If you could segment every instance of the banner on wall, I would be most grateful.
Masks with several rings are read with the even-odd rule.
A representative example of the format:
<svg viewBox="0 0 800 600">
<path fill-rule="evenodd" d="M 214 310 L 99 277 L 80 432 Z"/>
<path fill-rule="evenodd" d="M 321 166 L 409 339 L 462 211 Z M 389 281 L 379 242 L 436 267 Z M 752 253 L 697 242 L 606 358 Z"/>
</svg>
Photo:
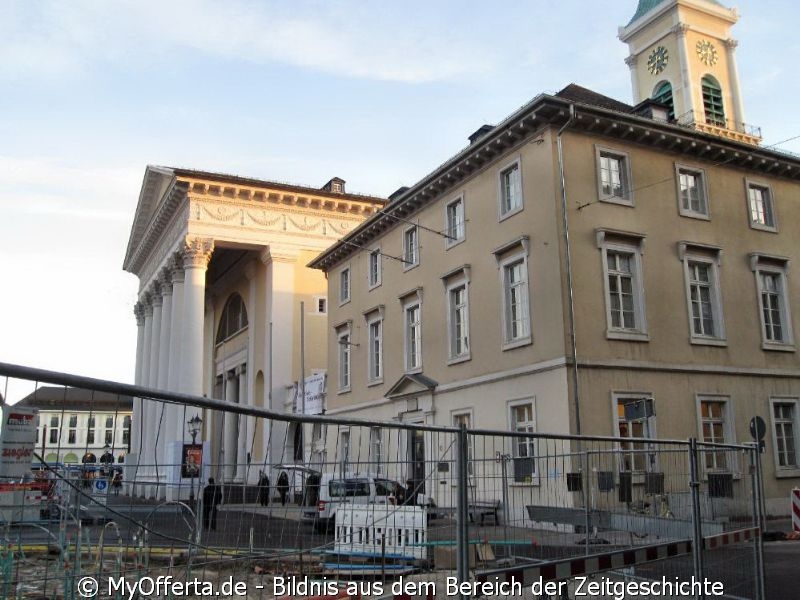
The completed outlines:
<svg viewBox="0 0 800 600">
<path fill-rule="evenodd" d="M 301 388 L 298 381 L 294 383 L 290 392 L 294 399 L 294 407 L 293 409 L 295 413 L 303 413 L 307 415 L 314 415 L 323 414 L 324 410 L 324 401 L 326 378 L 325 373 L 318 373 L 305 378 L 305 402 L 303 403 Z"/>
</svg>

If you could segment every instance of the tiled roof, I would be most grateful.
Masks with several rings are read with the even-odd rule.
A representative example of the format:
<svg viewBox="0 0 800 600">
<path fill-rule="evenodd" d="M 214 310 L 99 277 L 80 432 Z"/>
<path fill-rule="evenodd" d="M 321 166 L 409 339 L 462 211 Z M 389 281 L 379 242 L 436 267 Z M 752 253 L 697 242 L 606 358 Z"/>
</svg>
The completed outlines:
<svg viewBox="0 0 800 600">
<path fill-rule="evenodd" d="M 640 0 L 636 11 L 632 18 L 628 24 L 629 25 L 657 6 L 666 1 L 667 0 Z M 718 6 L 723 6 L 721 3 L 715 0 L 705 0 Z"/>
<path fill-rule="evenodd" d="M 563 99 L 577 103 L 595 106 L 619 112 L 630 113 L 634 112 L 632 106 L 575 84 L 570 84 L 557 93 L 556 96 Z"/>
</svg>

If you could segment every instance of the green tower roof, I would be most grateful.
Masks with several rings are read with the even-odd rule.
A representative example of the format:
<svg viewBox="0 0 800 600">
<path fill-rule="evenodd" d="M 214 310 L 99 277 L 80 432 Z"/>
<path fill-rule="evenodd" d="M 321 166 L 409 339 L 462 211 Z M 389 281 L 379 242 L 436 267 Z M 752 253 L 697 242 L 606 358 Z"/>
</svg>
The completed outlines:
<svg viewBox="0 0 800 600">
<path fill-rule="evenodd" d="M 629 25 L 657 6 L 666 1 L 667 0 L 639 0 L 637 10 L 628 24 Z M 716 0 L 705 0 L 718 6 L 724 6 Z"/>
</svg>

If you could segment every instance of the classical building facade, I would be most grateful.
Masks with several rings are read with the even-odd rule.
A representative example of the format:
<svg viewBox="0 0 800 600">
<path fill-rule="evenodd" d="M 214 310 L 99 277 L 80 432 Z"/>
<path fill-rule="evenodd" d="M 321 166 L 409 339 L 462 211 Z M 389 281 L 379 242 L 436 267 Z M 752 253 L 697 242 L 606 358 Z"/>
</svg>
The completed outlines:
<svg viewBox="0 0 800 600">
<path fill-rule="evenodd" d="M 130 449 L 130 440 L 133 398 L 128 396 L 68 387 L 54 387 L 44 386 L 22 399 L 17 406 L 38 409 L 36 452 L 48 463 L 78 464 L 91 463 L 123 464 Z"/>
<path fill-rule="evenodd" d="M 750 417 L 761 416 L 768 425 L 765 459 L 767 508 L 785 513 L 789 489 L 800 482 L 798 459 L 800 368 L 796 338 L 800 278 L 796 273 L 800 211 L 800 158 L 758 146 L 759 131 L 746 126 L 729 30 L 736 14 L 708 0 L 641 0 L 633 20 L 619 32 L 629 46 L 636 107 L 572 85 L 554 95 L 540 95 L 496 126 L 484 126 L 471 136 L 469 146 L 423 179 L 394 195 L 387 207 L 316 258 L 311 265 L 327 273 L 330 297 L 328 414 L 494 429 L 680 439 L 695 437 L 708 442 L 748 442 Z M 424 436 L 408 442 L 406 476 L 415 478 L 420 462 L 438 460 Z M 704 473 L 741 474 L 747 467 L 719 455 L 703 463 Z M 535 483 L 535 461 L 520 461 L 517 484 Z M 625 407 L 645 398 L 652 409 L 637 417 L 626 417 Z M 615 468 L 641 472 L 649 467 L 632 456 Z M 535 449 L 516 444 L 507 450 L 516 458 L 528 457 Z"/>
<path fill-rule="evenodd" d="M 323 274 L 306 268 L 307 261 L 382 207 L 382 199 L 346 193 L 344 180 L 335 178 L 319 189 L 196 171 L 149 166 L 146 170 L 123 267 L 140 278 L 140 294 L 135 310 L 138 328 L 136 383 L 149 387 L 211 397 L 228 402 L 283 410 L 287 387 L 299 377 L 301 301 L 308 336 L 324 336 L 327 312 L 327 292 Z M 135 400 L 131 453 L 138 466 L 135 480 L 152 484 L 144 493 L 170 496 L 179 493 L 173 464 L 180 459 L 180 445 L 191 440 L 185 422 L 197 412 L 140 399 Z M 197 439 L 204 443 L 206 459 L 215 465 L 213 473 L 224 481 L 250 481 L 257 477 L 257 467 L 282 454 L 283 441 L 270 437 L 267 424 L 226 414 L 199 414 L 204 423 Z M 317 344 L 308 346 L 305 356 L 306 372 L 326 368 L 326 349 Z"/>
</svg>

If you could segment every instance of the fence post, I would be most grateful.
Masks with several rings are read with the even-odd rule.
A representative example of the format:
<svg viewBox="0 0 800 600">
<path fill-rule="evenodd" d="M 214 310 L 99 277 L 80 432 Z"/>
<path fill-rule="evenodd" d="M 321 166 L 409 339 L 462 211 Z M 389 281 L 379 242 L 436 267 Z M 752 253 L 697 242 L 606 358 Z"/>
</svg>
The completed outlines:
<svg viewBox="0 0 800 600">
<path fill-rule="evenodd" d="M 457 529 L 456 533 L 457 549 L 457 577 L 460 583 L 469 581 L 469 543 L 468 522 L 469 518 L 468 499 L 468 434 L 466 425 L 462 423 L 457 435 L 457 483 L 456 516 Z M 461 597 L 466 600 L 467 596 Z"/>
<path fill-rule="evenodd" d="M 692 544 L 692 548 L 694 575 L 695 579 L 700 582 L 704 581 L 703 547 L 703 542 L 701 516 L 700 501 L 700 487 L 699 472 L 698 449 L 696 438 L 689 438 L 690 491 L 692 506 L 692 523 L 693 527 Z"/>
<path fill-rule="evenodd" d="M 763 544 L 764 522 L 762 508 L 762 495 L 763 489 L 761 476 L 760 449 L 757 442 L 750 448 L 750 453 L 753 514 L 753 522 L 759 529 L 759 535 L 755 536 L 754 541 L 755 576 L 756 600 L 765 600 L 765 594 Z"/>
</svg>

